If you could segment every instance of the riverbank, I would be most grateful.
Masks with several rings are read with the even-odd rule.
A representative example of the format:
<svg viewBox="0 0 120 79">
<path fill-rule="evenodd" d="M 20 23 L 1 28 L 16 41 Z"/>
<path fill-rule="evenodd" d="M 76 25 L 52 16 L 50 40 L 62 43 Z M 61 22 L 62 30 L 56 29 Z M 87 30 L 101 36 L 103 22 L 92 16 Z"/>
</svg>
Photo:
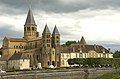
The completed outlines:
<svg viewBox="0 0 120 79">
<path fill-rule="evenodd" d="M 11 78 L 18 79 L 90 79 L 95 78 L 102 75 L 106 73 L 118 71 L 120 71 L 120 69 L 117 69 L 117 70 L 113 68 L 88 68 L 90 69 L 85 68 L 81 69 L 83 68 L 78 68 L 76 69 L 70 69 L 56 70 L 46 69 L 48 70 L 42 70 L 28 71 L 11 72 L 7 72 L 7 73 L 0 74 L 1 79 Z"/>
<path fill-rule="evenodd" d="M 118 72 L 107 73 L 101 76 L 96 78 L 97 79 L 120 79 L 120 71 Z"/>
</svg>

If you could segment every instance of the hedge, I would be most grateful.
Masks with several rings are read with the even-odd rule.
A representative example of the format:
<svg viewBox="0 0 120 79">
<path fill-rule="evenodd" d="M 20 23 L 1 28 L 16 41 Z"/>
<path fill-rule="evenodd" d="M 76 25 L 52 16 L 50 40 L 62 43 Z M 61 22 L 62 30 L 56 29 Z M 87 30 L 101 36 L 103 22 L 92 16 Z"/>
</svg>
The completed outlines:
<svg viewBox="0 0 120 79">
<path fill-rule="evenodd" d="M 116 67 L 120 67 L 120 58 L 73 58 L 75 59 L 70 59 L 68 60 L 68 64 L 71 65 L 78 64 L 80 67 L 80 65 L 92 67 L 95 66 L 93 67 L 107 66 Z"/>
</svg>

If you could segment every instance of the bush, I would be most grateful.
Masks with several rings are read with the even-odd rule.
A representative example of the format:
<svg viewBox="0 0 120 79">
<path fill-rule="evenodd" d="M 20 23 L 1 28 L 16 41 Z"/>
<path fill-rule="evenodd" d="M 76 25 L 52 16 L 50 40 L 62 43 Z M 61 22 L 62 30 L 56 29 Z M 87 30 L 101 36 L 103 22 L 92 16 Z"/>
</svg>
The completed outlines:
<svg viewBox="0 0 120 79">
<path fill-rule="evenodd" d="M 90 67 L 98 67 L 102 66 L 106 67 L 110 66 L 108 67 L 117 67 L 115 68 L 120 67 L 120 58 L 73 58 L 75 59 L 70 59 L 68 60 L 68 64 L 71 65 L 78 64 L 79 66 L 82 65 L 86 66 L 87 65 Z"/>
</svg>

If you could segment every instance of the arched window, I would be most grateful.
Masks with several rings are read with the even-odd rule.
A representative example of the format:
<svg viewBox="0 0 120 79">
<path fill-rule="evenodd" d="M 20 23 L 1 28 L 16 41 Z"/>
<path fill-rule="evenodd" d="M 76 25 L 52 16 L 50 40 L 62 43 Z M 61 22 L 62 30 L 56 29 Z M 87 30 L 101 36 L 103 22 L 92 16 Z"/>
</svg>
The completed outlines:
<svg viewBox="0 0 120 79">
<path fill-rule="evenodd" d="M 47 47 L 50 47 L 50 44 L 47 44 Z"/>
<path fill-rule="evenodd" d="M 18 46 L 16 46 L 16 49 L 18 49 Z"/>
<path fill-rule="evenodd" d="M 30 27 L 27 27 L 27 30 L 30 31 Z"/>
<path fill-rule="evenodd" d="M 55 61 L 52 61 L 52 65 L 55 66 Z"/>
<path fill-rule="evenodd" d="M 58 39 L 56 42 L 59 43 Z"/>
<path fill-rule="evenodd" d="M 56 36 L 57 39 L 59 39 L 59 36 Z"/>
<path fill-rule="evenodd" d="M 18 53 L 16 51 L 16 49 L 14 53 Z"/>
<path fill-rule="evenodd" d="M 48 65 L 50 65 L 50 62 L 48 60 Z"/>
<path fill-rule="evenodd" d="M 35 29 L 36 28 L 32 27 L 32 31 L 35 31 Z"/>
</svg>

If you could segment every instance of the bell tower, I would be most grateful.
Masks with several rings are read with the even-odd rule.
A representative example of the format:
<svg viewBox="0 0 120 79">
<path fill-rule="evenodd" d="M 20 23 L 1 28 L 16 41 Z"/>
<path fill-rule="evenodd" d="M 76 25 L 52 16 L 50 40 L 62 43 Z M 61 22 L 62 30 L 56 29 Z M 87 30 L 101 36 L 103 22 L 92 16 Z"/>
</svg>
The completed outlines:
<svg viewBox="0 0 120 79">
<path fill-rule="evenodd" d="M 60 66 L 60 34 L 58 30 L 56 25 L 55 25 L 52 35 L 52 48 L 56 49 L 55 50 L 55 66 L 58 67 Z"/>
<path fill-rule="evenodd" d="M 43 44 L 42 49 L 42 66 L 44 67 L 48 67 L 50 64 L 50 59 L 51 45 L 51 34 L 49 29 L 46 23 L 44 30 L 42 34 L 42 44 L 43 42 L 42 46 Z"/>
<path fill-rule="evenodd" d="M 37 31 L 37 26 L 35 22 L 33 14 L 31 9 L 29 9 L 27 16 L 27 17 L 24 27 L 24 38 L 27 39 L 33 39 L 39 36 L 39 33 Z"/>
</svg>

